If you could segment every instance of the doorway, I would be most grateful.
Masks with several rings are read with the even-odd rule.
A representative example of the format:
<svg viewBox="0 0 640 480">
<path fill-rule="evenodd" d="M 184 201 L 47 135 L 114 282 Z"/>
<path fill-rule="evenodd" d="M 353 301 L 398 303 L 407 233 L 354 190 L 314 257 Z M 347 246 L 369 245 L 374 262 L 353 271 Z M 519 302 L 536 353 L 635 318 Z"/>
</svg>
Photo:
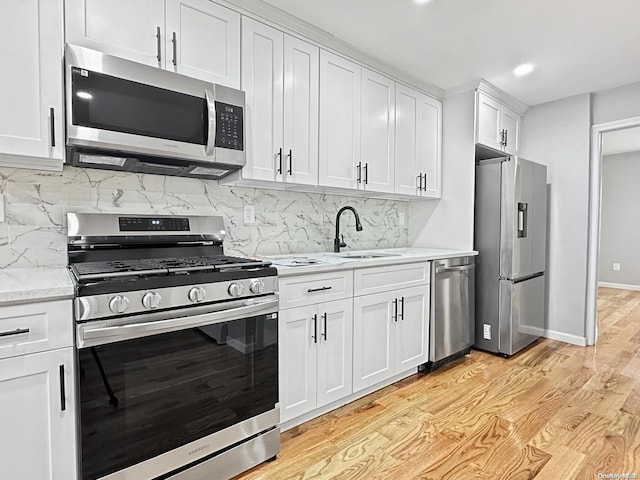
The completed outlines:
<svg viewBox="0 0 640 480">
<path fill-rule="evenodd" d="M 626 146 L 631 150 L 640 150 L 640 116 L 618 121 L 595 125 L 592 128 L 591 168 L 590 191 L 589 222 L 588 262 L 587 275 L 587 304 L 586 329 L 587 345 L 594 345 L 597 338 L 597 308 L 598 286 L 598 265 L 600 242 L 600 235 L 602 224 L 601 214 L 602 198 L 602 188 L 603 152 L 610 151 L 610 144 L 622 141 L 637 141 L 636 147 Z"/>
</svg>

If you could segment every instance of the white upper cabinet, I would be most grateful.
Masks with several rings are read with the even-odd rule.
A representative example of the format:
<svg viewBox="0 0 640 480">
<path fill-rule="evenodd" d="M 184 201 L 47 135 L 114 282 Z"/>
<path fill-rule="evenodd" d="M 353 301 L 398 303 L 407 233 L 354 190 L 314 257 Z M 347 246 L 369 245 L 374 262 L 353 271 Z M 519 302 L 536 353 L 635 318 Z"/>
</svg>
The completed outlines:
<svg viewBox="0 0 640 480">
<path fill-rule="evenodd" d="M 169 0 L 164 1 L 136 0 L 66 0 L 66 42 L 87 47 L 112 55 L 185 74 L 190 76 L 236 88 L 240 87 L 240 14 L 207 0 Z"/>
<path fill-rule="evenodd" d="M 165 36 L 166 68 L 193 77 L 219 84 L 236 87 L 240 86 L 240 14 L 208 0 L 166 0 L 166 32 Z"/>
<path fill-rule="evenodd" d="M 360 161 L 361 75 L 361 66 L 355 63 L 321 49 L 320 56 L 320 85 L 319 182 L 322 186 L 357 189 L 359 177 L 362 182 L 362 170 L 357 177 L 358 165 Z"/>
<path fill-rule="evenodd" d="M 243 179 L 316 185 L 318 168 L 318 112 L 319 48 L 246 17 L 242 18 L 242 88 L 246 93 L 247 115 L 247 164 L 240 174 Z"/>
<path fill-rule="evenodd" d="M 242 30 L 242 87 L 246 95 L 246 129 L 247 163 L 242 172 L 244 178 L 257 180 L 276 181 L 280 176 L 284 166 L 283 135 L 283 82 L 284 78 L 283 53 L 284 38 L 283 33 L 247 17 L 243 17 Z"/>
<path fill-rule="evenodd" d="M 135 0 L 66 0 L 66 39 L 68 43 L 80 45 L 112 55 L 155 66 L 164 66 L 165 5 L 163 1 Z"/>
<path fill-rule="evenodd" d="M 0 58 L 9 69 L 0 79 L 0 154 L 25 156 L 32 158 L 11 160 L 3 158 L 1 164 L 61 170 L 64 147 L 62 61 L 63 55 L 62 0 L 3 0 L 0 4 L 0 17 L 5 19 L 0 35 Z"/>
<path fill-rule="evenodd" d="M 490 147 L 496 150 L 500 150 L 512 155 L 517 155 L 519 146 L 519 128 L 521 117 L 517 113 L 493 98 L 478 90 L 476 96 L 476 143 Z"/>
<path fill-rule="evenodd" d="M 299 184 L 316 185 L 318 180 L 318 144 L 319 98 L 319 48 L 289 35 L 284 35 L 284 145 L 286 160 L 285 170 L 283 174 L 288 182 Z"/>
<path fill-rule="evenodd" d="M 358 187 L 368 191 L 385 192 L 390 193 L 394 191 L 395 123 L 395 82 L 387 77 L 363 68 L 362 73 L 361 114 L 361 157 L 358 167 L 358 173 L 360 180 Z"/>
<path fill-rule="evenodd" d="M 435 99 L 402 84 L 396 84 L 396 120 L 395 193 L 438 198 L 441 196 L 442 157 L 442 103 Z"/>
</svg>

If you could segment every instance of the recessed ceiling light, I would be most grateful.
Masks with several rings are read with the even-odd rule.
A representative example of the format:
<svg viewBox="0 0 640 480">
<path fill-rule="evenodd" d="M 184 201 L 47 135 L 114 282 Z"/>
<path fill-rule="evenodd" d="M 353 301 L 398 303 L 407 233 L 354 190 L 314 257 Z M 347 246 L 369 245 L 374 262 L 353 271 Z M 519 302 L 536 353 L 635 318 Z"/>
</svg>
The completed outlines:
<svg viewBox="0 0 640 480">
<path fill-rule="evenodd" d="M 425 4 L 430 2 L 433 0 L 414 0 L 415 3 L 420 4 Z"/>
<path fill-rule="evenodd" d="M 517 76 L 521 77 L 529 74 L 534 70 L 534 66 L 530 63 L 526 63 L 520 65 L 513 70 L 513 73 Z"/>
</svg>

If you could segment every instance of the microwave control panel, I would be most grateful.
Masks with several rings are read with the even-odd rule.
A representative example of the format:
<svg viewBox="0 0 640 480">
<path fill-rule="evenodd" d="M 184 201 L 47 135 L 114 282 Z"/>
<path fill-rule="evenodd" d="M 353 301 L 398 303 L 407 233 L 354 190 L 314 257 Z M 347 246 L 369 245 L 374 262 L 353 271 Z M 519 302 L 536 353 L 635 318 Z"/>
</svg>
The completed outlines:
<svg viewBox="0 0 640 480">
<path fill-rule="evenodd" d="M 216 128 L 215 147 L 242 151 L 244 149 L 243 138 L 243 108 L 239 106 L 216 101 L 215 103 L 216 109 Z"/>
</svg>

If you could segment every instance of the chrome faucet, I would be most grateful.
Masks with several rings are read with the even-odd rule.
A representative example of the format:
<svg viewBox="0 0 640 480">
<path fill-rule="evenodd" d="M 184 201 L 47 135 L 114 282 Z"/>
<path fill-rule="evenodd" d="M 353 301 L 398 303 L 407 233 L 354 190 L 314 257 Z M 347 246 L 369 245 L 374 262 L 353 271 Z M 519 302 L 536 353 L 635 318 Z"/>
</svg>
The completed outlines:
<svg viewBox="0 0 640 480">
<path fill-rule="evenodd" d="M 340 247 L 346 247 L 346 243 L 344 242 L 344 238 L 340 236 L 340 217 L 342 213 L 346 210 L 352 211 L 355 217 L 356 223 L 356 231 L 362 231 L 363 228 L 358 214 L 354 207 L 349 206 L 345 206 L 340 209 L 337 214 L 336 219 L 336 231 L 334 241 L 334 252 L 340 252 Z"/>
</svg>

